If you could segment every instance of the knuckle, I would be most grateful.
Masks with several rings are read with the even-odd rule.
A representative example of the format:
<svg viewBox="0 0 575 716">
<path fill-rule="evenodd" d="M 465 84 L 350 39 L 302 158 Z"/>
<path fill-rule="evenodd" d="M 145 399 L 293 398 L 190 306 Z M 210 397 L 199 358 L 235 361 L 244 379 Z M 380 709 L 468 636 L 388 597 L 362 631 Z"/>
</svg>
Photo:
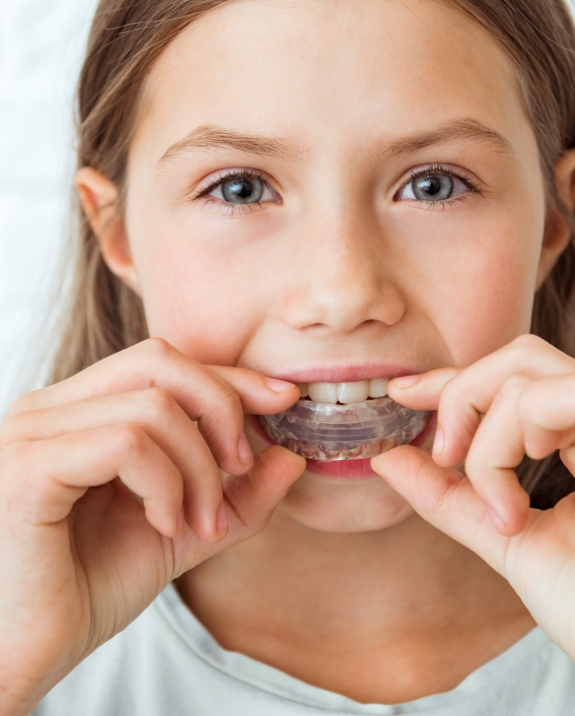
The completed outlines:
<svg viewBox="0 0 575 716">
<path fill-rule="evenodd" d="M 169 342 L 162 338 L 158 337 L 152 337 L 147 339 L 141 344 L 143 350 L 155 360 L 162 361 L 169 359 L 174 354 L 175 350 L 173 346 Z"/>
<path fill-rule="evenodd" d="M 25 412 L 19 412 L 9 416 L 7 416 L 0 428 L 0 450 L 2 450 L 4 446 L 12 442 L 18 441 L 22 435 L 26 435 L 27 431 L 26 428 L 32 414 L 30 410 Z"/>
<path fill-rule="evenodd" d="M 440 409 L 443 411 L 450 406 L 460 401 L 460 396 L 463 389 L 463 382 L 460 376 L 456 376 L 445 384 L 441 392 L 439 401 Z"/>
<path fill-rule="evenodd" d="M 505 397 L 512 396 L 522 391 L 526 385 L 530 382 L 526 376 L 519 374 L 515 374 L 508 377 L 504 382 L 500 390 L 500 394 Z"/>
<path fill-rule="evenodd" d="M 26 466 L 30 460 L 32 451 L 32 444 L 22 441 L 14 441 L 5 446 L 0 453 L 0 475 L 3 480 L 13 476 L 18 477 L 18 475 L 27 473 Z"/>
<path fill-rule="evenodd" d="M 34 397 L 39 391 L 34 391 L 21 396 L 15 400 L 8 408 L 5 414 L 5 420 L 13 417 L 20 413 L 24 412 L 30 409 L 32 405 Z"/>
<path fill-rule="evenodd" d="M 143 392 L 143 397 L 145 405 L 145 409 L 148 416 L 156 419 L 160 419 L 171 413 L 176 406 L 176 401 L 168 390 L 158 387 L 148 387 Z"/>
<path fill-rule="evenodd" d="M 551 345 L 541 338 L 532 334 L 525 334 L 514 339 L 508 347 L 514 357 L 518 370 L 528 370 L 533 366 L 535 358 L 545 353 L 549 353 L 549 350 L 555 350 Z"/>
<path fill-rule="evenodd" d="M 222 383 L 219 387 L 219 394 L 218 399 L 220 408 L 226 409 L 230 412 L 242 412 L 241 402 L 239 396 L 233 388 L 232 386 L 227 383 Z"/>
<path fill-rule="evenodd" d="M 540 349 L 549 345 L 541 338 L 533 334 L 522 334 L 514 339 L 509 345 L 513 348 L 517 348 L 522 350 L 527 349 Z"/>
<path fill-rule="evenodd" d="M 132 456 L 142 456 L 146 451 L 148 439 L 144 430 L 139 426 L 130 423 L 115 425 L 113 433 L 115 437 L 116 445 L 119 452 L 123 454 L 128 454 Z"/>
</svg>

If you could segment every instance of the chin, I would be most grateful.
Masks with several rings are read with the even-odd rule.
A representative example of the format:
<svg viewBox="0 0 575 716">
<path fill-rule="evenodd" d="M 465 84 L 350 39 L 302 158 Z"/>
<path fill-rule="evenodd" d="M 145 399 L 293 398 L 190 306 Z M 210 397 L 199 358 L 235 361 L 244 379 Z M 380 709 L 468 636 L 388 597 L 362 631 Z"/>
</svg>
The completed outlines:
<svg viewBox="0 0 575 716">
<path fill-rule="evenodd" d="M 306 527 L 320 531 L 335 533 L 352 533 L 378 531 L 394 526 L 411 516 L 414 512 L 410 505 L 397 493 L 391 489 L 381 477 L 376 476 L 358 481 L 338 480 L 326 480 L 306 470 L 293 486 L 277 509 Z"/>
</svg>

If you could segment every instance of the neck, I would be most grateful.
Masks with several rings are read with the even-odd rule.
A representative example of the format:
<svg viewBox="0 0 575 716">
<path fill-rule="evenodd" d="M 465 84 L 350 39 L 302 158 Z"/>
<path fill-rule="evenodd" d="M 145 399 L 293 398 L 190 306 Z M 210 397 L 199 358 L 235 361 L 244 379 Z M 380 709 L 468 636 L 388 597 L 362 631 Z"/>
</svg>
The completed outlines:
<svg viewBox="0 0 575 716">
<path fill-rule="evenodd" d="M 181 577 L 177 585 L 186 603 L 224 648 L 239 651 L 316 684 L 364 701 L 385 695 L 388 703 L 407 700 L 456 686 L 471 671 L 503 651 L 533 627 L 533 621 L 509 585 L 474 554 L 414 515 L 397 526 L 374 532 L 332 535 L 305 527 L 278 510 L 269 526 L 256 537 L 224 552 Z M 364 676 L 363 662 L 376 663 L 387 673 L 399 670 L 391 690 L 381 690 L 381 669 L 375 687 L 368 675 L 366 684 L 354 677 L 347 687 L 345 678 L 329 662 L 344 653 L 348 674 L 355 659 L 358 671 Z M 455 667 L 446 676 L 446 660 Z"/>
</svg>

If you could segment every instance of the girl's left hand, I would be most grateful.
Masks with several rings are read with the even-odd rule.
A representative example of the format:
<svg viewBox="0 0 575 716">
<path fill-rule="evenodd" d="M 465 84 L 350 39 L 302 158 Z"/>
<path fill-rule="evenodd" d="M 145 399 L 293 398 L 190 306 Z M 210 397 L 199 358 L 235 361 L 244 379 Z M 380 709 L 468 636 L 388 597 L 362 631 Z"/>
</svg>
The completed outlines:
<svg viewBox="0 0 575 716">
<path fill-rule="evenodd" d="M 535 336 L 522 336 L 507 346 L 465 369 L 439 369 L 414 377 L 392 380 L 389 385 L 389 394 L 396 401 L 413 409 L 438 411 L 438 425 L 432 456 L 412 446 L 400 447 L 372 459 L 372 467 L 428 522 L 475 552 L 509 581 L 537 622 L 553 641 L 575 660 L 575 493 L 563 498 L 553 509 L 542 511 L 530 508 L 528 496 L 520 485 L 514 470 L 526 455 L 539 460 L 559 449 L 561 459 L 570 472 L 575 475 L 575 361 Z M 454 468 L 465 464 L 465 473 Z"/>
</svg>

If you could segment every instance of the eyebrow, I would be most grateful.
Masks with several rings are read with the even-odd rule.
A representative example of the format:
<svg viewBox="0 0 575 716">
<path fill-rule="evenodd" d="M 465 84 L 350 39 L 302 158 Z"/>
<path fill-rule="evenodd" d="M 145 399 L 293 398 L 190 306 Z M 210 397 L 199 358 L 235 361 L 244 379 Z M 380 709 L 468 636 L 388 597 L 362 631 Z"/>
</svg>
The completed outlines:
<svg viewBox="0 0 575 716">
<path fill-rule="evenodd" d="M 204 150 L 231 149 L 249 154 L 286 159 L 295 159 L 303 153 L 303 148 L 291 140 L 246 134 L 232 130 L 210 125 L 203 125 L 193 130 L 182 139 L 169 147 L 160 160 L 160 164 L 190 150 Z"/>
<path fill-rule="evenodd" d="M 300 157 L 306 152 L 301 145 L 288 139 L 277 138 L 248 134 L 212 125 L 202 125 L 189 132 L 184 138 L 169 147 L 160 160 L 160 164 L 192 150 L 207 150 L 230 149 L 249 154 L 285 159 L 294 159 Z M 496 151 L 515 157 L 512 146 L 504 136 L 475 119 L 463 118 L 440 126 L 429 131 L 400 137 L 383 146 L 377 151 L 378 155 L 388 158 L 413 153 L 428 147 L 454 140 L 461 139 L 489 143 Z"/>
<path fill-rule="evenodd" d="M 386 158 L 412 153 L 431 146 L 459 139 L 469 140 L 489 143 L 497 151 L 513 158 L 515 154 L 511 144 L 503 135 L 480 122 L 470 118 L 464 118 L 442 125 L 428 132 L 407 136 L 393 141 L 383 149 L 382 154 Z"/>
</svg>

